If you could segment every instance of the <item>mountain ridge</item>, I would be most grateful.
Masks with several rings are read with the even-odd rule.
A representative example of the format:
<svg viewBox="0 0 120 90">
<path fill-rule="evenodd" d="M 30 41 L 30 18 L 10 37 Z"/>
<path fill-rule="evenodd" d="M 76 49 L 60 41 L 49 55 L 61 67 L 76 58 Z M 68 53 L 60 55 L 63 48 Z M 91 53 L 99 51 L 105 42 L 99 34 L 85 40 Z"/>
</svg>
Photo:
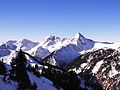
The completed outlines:
<svg viewBox="0 0 120 90">
<path fill-rule="evenodd" d="M 26 39 L 18 40 L 20 41 L 10 40 L 8 41 L 3 44 L 0 45 L 0 53 L 4 53 L 4 56 L 9 56 L 10 52 L 15 51 L 21 49 L 33 55 L 34 56 L 41 58 L 44 58 L 49 55 L 53 52 L 56 51 L 55 55 L 54 56 L 55 61 L 58 62 L 62 62 L 66 65 L 70 63 L 73 60 L 78 57 L 81 53 L 84 53 L 90 50 L 92 50 L 102 48 L 116 48 L 116 49 L 118 48 L 120 44 L 119 42 L 117 43 L 101 42 L 96 41 L 89 39 L 88 39 L 85 37 L 80 33 L 76 33 L 73 37 L 69 38 L 62 38 L 52 35 L 50 35 L 47 37 L 41 42 L 34 42 L 30 40 Z"/>
</svg>

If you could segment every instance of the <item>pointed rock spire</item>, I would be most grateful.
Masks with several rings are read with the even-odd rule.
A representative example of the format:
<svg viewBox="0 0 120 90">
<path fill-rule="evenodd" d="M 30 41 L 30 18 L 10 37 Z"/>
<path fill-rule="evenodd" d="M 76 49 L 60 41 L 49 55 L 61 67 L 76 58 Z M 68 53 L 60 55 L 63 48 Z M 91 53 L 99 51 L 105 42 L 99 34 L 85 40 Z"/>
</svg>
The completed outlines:
<svg viewBox="0 0 120 90">
<path fill-rule="evenodd" d="M 76 40 L 77 39 L 85 38 L 84 39 L 86 38 L 80 33 L 77 33 L 75 36 Z"/>
</svg>

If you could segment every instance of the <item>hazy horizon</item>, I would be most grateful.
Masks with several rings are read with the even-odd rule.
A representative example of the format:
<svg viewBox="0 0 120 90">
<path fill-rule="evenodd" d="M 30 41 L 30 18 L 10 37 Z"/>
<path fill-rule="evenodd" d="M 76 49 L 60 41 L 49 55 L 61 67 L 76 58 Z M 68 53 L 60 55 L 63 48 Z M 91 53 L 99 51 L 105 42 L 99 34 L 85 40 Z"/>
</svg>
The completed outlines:
<svg viewBox="0 0 120 90">
<path fill-rule="evenodd" d="M 23 38 L 25 38 L 36 41 L 41 41 L 46 37 L 49 35 L 53 35 L 61 37 L 65 37 L 68 38 L 73 36 L 78 32 L 80 32 L 84 37 L 92 39 L 97 41 L 118 42 L 120 39 L 120 35 L 119 37 L 120 29 L 120 1 L 118 0 L 102 0 L 98 1 L 94 0 L 84 0 L 86 1 L 80 0 L 30 0 L 0 0 L 0 29 L 1 33 L 0 38 L 0 42 L 1 42 L 13 39 L 19 40 Z"/>
</svg>

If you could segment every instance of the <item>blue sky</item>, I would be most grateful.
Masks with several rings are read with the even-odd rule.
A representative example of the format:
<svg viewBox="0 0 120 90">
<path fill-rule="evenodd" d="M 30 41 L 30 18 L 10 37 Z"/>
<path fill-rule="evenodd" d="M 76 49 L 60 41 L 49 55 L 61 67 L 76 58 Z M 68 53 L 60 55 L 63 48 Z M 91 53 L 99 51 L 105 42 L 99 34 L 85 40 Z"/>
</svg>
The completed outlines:
<svg viewBox="0 0 120 90">
<path fill-rule="evenodd" d="M 43 39 L 47 36 L 52 34 L 57 36 L 64 37 L 71 37 L 78 32 L 79 32 L 85 36 L 85 37 L 101 41 L 120 41 L 120 0 L 0 0 L 0 41 L 5 41 L 11 39 L 20 39 L 25 38 L 34 40 L 39 41 Z"/>
</svg>

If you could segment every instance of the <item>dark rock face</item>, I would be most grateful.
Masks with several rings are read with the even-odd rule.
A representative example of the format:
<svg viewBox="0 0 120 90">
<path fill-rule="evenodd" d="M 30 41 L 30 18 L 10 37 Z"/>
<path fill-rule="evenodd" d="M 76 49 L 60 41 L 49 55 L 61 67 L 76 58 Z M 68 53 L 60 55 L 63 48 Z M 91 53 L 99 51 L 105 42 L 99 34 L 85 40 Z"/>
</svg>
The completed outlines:
<svg viewBox="0 0 120 90">
<path fill-rule="evenodd" d="M 91 52 L 86 53 L 82 55 L 75 60 L 70 64 L 67 67 L 68 70 L 76 70 L 76 72 L 87 74 L 89 74 L 94 73 L 97 80 L 101 85 L 104 90 L 120 90 L 120 54 L 119 50 L 111 49 L 98 49 L 100 50 L 95 50 Z M 83 66 L 84 63 L 84 68 Z"/>
</svg>

